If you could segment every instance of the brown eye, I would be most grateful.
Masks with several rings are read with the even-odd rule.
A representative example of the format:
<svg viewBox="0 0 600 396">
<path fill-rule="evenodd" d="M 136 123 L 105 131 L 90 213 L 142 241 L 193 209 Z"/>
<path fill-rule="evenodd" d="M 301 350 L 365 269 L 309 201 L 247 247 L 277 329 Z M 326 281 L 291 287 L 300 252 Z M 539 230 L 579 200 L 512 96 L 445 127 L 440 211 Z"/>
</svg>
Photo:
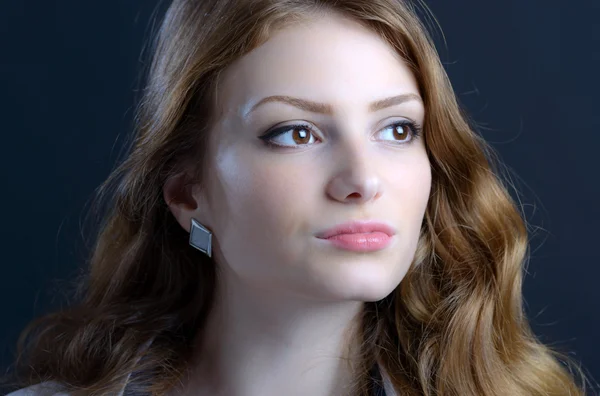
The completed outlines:
<svg viewBox="0 0 600 396">
<path fill-rule="evenodd" d="M 391 132 L 391 139 L 395 141 L 395 143 L 400 145 L 409 143 L 419 136 L 421 128 L 420 126 L 412 122 L 406 120 L 394 123 L 386 127 L 381 130 L 382 133 Z"/>
<path fill-rule="evenodd" d="M 288 125 L 274 130 L 268 133 L 264 136 L 260 137 L 268 146 L 279 147 L 294 147 L 305 146 L 313 143 L 315 139 L 310 126 L 305 124 L 298 124 L 294 125 Z"/>
<path fill-rule="evenodd" d="M 295 126 L 289 129 L 292 131 L 292 138 L 295 144 L 296 143 L 301 145 L 304 144 L 308 144 L 310 141 L 311 132 L 306 128 L 302 126 Z"/>
<path fill-rule="evenodd" d="M 396 125 L 394 126 L 393 127 L 394 133 L 394 137 L 396 137 L 400 139 L 400 140 L 404 140 L 408 137 L 410 133 L 406 125 Z"/>
</svg>

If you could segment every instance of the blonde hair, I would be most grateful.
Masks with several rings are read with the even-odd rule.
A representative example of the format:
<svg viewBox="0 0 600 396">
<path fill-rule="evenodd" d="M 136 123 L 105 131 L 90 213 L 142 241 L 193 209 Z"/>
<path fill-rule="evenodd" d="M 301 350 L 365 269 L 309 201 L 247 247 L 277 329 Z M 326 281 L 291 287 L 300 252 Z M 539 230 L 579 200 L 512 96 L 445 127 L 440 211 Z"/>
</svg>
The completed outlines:
<svg viewBox="0 0 600 396">
<path fill-rule="evenodd" d="M 202 184 L 207 138 L 216 116 L 215 97 L 221 72 L 231 63 L 265 42 L 274 31 L 323 12 L 335 12 L 358 21 L 386 40 L 402 57 L 415 75 L 426 110 L 423 135 L 432 170 L 432 189 L 413 263 L 398 288 L 382 301 L 366 303 L 360 322 L 361 352 L 357 366 L 362 370 L 353 387 L 355 396 L 368 395 L 372 364 L 379 361 L 395 390 L 402 395 L 515 395 L 584 395 L 586 380 L 578 366 L 581 386 L 574 381 L 569 358 L 538 341 L 530 328 L 523 309 L 522 287 L 523 267 L 529 249 L 526 224 L 500 178 L 497 158 L 490 146 L 475 133 L 457 100 L 429 33 L 418 17 L 418 4 L 397 0 L 176 0 L 169 6 L 155 43 L 153 61 L 138 112 L 136 136 L 128 156 L 98 190 L 98 202 L 108 202 L 90 259 L 89 271 L 81 281 L 80 302 L 61 312 L 50 314 L 29 324 L 19 343 L 18 373 L 26 385 L 50 379 L 65 384 L 73 394 L 116 394 L 133 370 L 145 374 L 135 379 L 135 387 L 161 395 L 176 385 L 190 361 L 191 343 L 212 305 L 216 278 L 214 261 L 187 245 L 188 235 L 175 221 L 162 197 L 162 187 L 169 177 L 189 174 L 187 182 Z M 147 350 L 139 349 L 150 340 L 155 340 Z"/>
</svg>

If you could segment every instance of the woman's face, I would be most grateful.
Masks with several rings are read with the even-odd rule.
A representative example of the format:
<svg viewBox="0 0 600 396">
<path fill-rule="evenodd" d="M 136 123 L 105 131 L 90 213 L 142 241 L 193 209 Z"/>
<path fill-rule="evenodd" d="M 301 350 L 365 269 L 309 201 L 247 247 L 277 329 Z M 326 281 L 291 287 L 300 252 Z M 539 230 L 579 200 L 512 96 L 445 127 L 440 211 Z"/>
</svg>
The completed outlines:
<svg viewBox="0 0 600 396">
<path fill-rule="evenodd" d="M 371 301 L 382 299 L 395 289 L 406 273 L 414 256 L 431 184 L 430 166 L 422 138 L 415 138 L 410 126 L 390 126 L 398 121 L 424 123 L 424 109 L 414 76 L 386 42 L 355 22 L 336 16 L 325 16 L 278 32 L 270 40 L 229 67 L 224 73 L 218 89 L 217 103 L 222 110 L 219 123 L 212 131 L 208 155 L 212 163 L 205 197 L 196 189 L 198 208 L 191 215 L 213 230 L 214 256 L 218 264 L 253 288 L 280 293 L 291 293 L 313 299 Z M 373 220 L 387 223 L 397 231 L 388 246 L 379 250 L 359 252 L 336 247 L 332 242 L 316 237 L 323 231 L 338 224 L 355 220 Z M 279 101 L 271 101 L 256 106 L 261 100 L 272 95 L 281 95 L 324 104 L 315 108 L 297 106 Z M 369 103 L 390 97 L 407 94 L 417 95 L 417 99 L 373 110 Z M 268 139 L 274 146 L 268 146 L 260 136 L 285 126 L 282 134 Z M 289 128 L 299 122 L 308 127 Z"/>
</svg>

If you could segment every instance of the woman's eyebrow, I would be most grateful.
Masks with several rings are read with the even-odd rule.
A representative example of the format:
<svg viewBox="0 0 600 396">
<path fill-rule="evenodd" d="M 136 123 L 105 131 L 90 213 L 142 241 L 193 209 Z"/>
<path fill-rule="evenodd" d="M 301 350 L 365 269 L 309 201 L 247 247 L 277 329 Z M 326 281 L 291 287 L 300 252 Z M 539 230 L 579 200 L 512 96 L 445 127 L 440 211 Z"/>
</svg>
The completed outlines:
<svg viewBox="0 0 600 396">
<path fill-rule="evenodd" d="M 305 111 L 316 113 L 331 115 L 333 114 L 333 108 L 331 105 L 294 97 L 283 95 L 274 95 L 263 98 L 250 108 L 243 116 L 245 118 L 258 107 L 269 102 L 282 102 L 296 107 Z M 416 101 L 424 103 L 419 95 L 412 93 L 407 93 L 373 101 L 369 106 L 369 112 L 375 112 L 384 109 L 388 107 L 401 104 L 410 101 Z"/>
</svg>

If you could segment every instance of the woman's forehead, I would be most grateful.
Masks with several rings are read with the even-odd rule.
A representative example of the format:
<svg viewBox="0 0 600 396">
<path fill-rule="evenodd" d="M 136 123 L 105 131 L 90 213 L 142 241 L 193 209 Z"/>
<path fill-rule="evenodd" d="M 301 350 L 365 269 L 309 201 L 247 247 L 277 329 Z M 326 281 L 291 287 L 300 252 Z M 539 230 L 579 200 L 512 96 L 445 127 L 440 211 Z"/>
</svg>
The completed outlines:
<svg viewBox="0 0 600 396">
<path fill-rule="evenodd" d="M 218 96 L 222 105 L 228 108 L 235 108 L 238 115 L 247 116 L 259 101 L 270 96 L 289 96 L 308 99 L 338 107 L 346 105 L 370 107 L 371 102 L 403 94 L 419 95 L 417 82 L 409 67 L 382 38 L 358 24 L 350 24 L 334 19 L 326 23 L 315 23 L 309 26 L 295 25 L 283 29 L 262 45 L 230 65 L 223 73 Z"/>
</svg>

